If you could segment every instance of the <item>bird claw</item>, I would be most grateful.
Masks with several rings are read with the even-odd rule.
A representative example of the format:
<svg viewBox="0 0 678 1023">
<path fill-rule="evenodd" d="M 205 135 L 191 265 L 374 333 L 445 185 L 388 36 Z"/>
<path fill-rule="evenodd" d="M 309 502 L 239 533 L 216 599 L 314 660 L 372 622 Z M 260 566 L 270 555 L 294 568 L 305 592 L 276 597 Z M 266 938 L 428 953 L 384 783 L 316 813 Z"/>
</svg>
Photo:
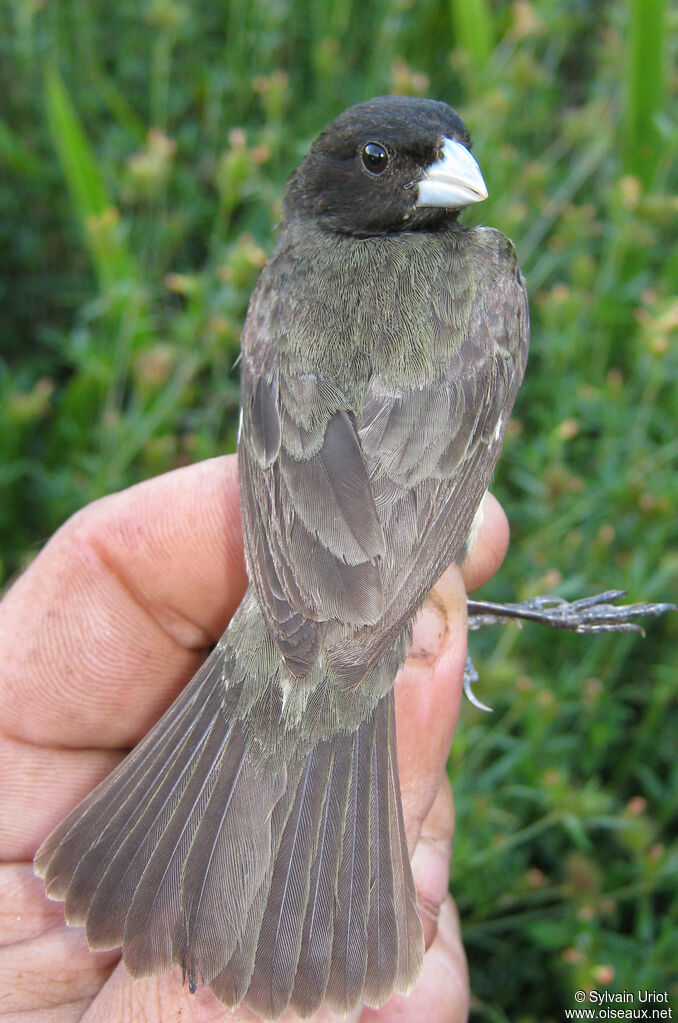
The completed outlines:
<svg viewBox="0 0 678 1023">
<path fill-rule="evenodd" d="M 464 673 L 463 690 L 466 697 L 470 703 L 478 709 L 487 712 L 492 712 L 492 709 L 477 698 L 474 693 L 472 688 L 479 678 L 477 671 L 469 654 L 467 654 L 466 659 Z"/>
</svg>

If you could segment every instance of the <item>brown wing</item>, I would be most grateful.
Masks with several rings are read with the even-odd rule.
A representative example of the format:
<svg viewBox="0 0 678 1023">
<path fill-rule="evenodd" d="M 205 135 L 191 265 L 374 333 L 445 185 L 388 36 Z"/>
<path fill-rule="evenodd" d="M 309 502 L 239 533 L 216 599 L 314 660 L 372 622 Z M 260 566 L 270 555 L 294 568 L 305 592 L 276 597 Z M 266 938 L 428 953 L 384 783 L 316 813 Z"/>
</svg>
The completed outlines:
<svg viewBox="0 0 678 1023">
<path fill-rule="evenodd" d="M 253 362 L 244 357 L 241 388 L 243 412 L 239 452 L 244 527 L 249 570 L 278 649 L 294 675 L 306 675 L 317 659 L 326 621 L 337 621 L 356 628 L 376 623 L 383 613 L 383 597 L 379 561 L 385 554 L 384 537 L 360 445 L 355 420 L 337 386 L 315 374 L 283 375 L 274 364 L 267 376 L 255 376 Z"/>
<path fill-rule="evenodd" d="M 325 640 L 336 673 L 348 685 L 356 685 L 394 640 L 447 565 L 462 552 L 474 516 L 494 471 L 508 417 L 522 376 L 527 351 L 528 319 L 526 295 L 512 250 L 499 234 L 500 243 L 493 267 L 477 288 L 466 325 L 460 328 L 452 300 L 431 311 L 442 348 L 451 352 L 447 365 L 434 381 L 420 387 L 399 388 L 377 372 L 371 379 L 361 409 L 350 409 L 339 383 L 315 373 L 292 375 L 279 365 L 275 349 L 260 337 L 245 347 L 242 369 L 242 423 L 239 451 L 244 528 L 249 570 L 274 640 L 292 673 L 302 676 L 310 671 Z M 347 628 L 333 631 L 326 637 L 326 623 L 340 622 Z M 451 309 L 447 319 L 440 309 Z"/>
</svg>

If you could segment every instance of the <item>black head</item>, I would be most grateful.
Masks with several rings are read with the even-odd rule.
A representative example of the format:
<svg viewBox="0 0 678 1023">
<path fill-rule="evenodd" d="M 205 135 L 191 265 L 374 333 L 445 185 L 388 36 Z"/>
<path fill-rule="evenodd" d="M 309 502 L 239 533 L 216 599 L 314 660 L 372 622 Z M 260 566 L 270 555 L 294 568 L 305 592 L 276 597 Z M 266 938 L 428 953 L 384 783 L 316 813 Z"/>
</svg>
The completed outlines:
<svg viewBox="0 0 678 1023">
<path fill-rule="evenodd" d="M 470 152 L 470 138 L 462 119 L 448 104 L 430 99 L 384 96 L 350 107 L 324 129 L 288 183 L 283 208 L 285 221 L 295 217 L 312 218 L 325 229 L 364 237 L 406 229 L 433 229 L 455 220 L 460 208 L 488 196 L 480 171 Z"/>
</svg>

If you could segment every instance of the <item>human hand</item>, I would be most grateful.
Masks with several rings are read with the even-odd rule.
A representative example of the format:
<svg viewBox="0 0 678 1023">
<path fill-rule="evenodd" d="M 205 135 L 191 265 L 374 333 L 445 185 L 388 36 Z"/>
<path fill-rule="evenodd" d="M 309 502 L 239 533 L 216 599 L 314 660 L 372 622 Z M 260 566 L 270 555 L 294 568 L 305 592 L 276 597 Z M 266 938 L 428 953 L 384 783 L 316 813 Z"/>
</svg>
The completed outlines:
<svg viewBox="0 0 678 1023">
<path fill-rule="evenodd" d="M 120 951 L 91 953 L 81 929 L 66 927 L 62 904 L 47 901 L 42 882 L 33 876 L 31 860 L 44 837 L 138 742 L 198 668 L 237 607 L 246 585 L 239 512 L 235 458 L 228 456 L 181 469 L 96 502 L 69 519 L 0 603 L 0 945 L 0 1020 L 166 1023 L 173 1018 L 192 1023 L 256 1019 L 246 1007 L 231 1013 L 203 986 L 194 996 L 182 985 L 181 970 L 134 982 L 120 962 Z M 396 684 L 397 730 L 403 807 L 428 948 L 420 981 L 407 998 L 396 994 L 379 1010 L 364 1008 L 358 1017 L 365 1023 L 426 1020 L 462 1023 L 468 1012 L 468 980 L 456 913 L 447 891 L 453 826 L 453 803 L 445 766 L 459 708 L 466 648 L 465 593 L 486 581 L 500 565 L 508 543 L 507 521 L 495 499 L 487 497 L 481 529 L 462 569 L 448 569 L 417 618 L 412 650 Z M 334 1018 L 322 1009 L 315 1020 Z"/>
</svg>

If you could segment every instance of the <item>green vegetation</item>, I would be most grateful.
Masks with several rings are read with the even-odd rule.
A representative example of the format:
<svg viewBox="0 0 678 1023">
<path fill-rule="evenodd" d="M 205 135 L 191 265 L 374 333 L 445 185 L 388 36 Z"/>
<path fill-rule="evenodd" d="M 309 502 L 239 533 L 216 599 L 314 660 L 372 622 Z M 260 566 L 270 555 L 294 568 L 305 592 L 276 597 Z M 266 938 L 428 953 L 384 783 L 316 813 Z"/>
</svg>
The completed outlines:
<svg viewBox="0 0 678 1023">
<path fill-rule="evenodd" d="M 663 141 L 657 118 L 661 116 L 666 98 L 666 75 L 664 63 L 664 44 L 665 0 L 630 0 L 630 17 L 627 35 L 628 39 L 628 66 L 625 120 L 626 124 L 626 169 L 639 176 L 646 187 L 652 186 Z"/>
<path fill-rule="evenodd" d="M 238 337 L 251 287 L 272 243 L 282 185 L 317 129 L 349 103 L 388 91 L 435 95 L 460 108 L 469 125 L 492 198 L 468 215 L 500 228 L 515 239 L 531 291 L 533 354 L 495 485 L 513 526 L 512 550 L 487 596 L 510 600 L 554 590 L 571 599 L 603 588 L 627 587 L 632 599 L 677 599 L 678 413 L 678 130 L 668 114 L 678 94 L 678 11 L 663 2 L 563 0 L 496 2 L 247 0 L 224 3 L 0 0 L 0 576 L 8 582 L 63 519 L 84 503 L 136 480 L 235 447 Z M 532 1023 L 561 1020 L 579 987 L 668 990 L 678 999 L 678 718 L 678 615 L 650 623 L 648 637 L 576 637 L 512 627 L 472 637 L 481 697 L 496 709 L 491 717 L 466 707 L 450 760 L 459 813 L 452 881 L 468 945 L 478 1021 Z"/>
</svg>

